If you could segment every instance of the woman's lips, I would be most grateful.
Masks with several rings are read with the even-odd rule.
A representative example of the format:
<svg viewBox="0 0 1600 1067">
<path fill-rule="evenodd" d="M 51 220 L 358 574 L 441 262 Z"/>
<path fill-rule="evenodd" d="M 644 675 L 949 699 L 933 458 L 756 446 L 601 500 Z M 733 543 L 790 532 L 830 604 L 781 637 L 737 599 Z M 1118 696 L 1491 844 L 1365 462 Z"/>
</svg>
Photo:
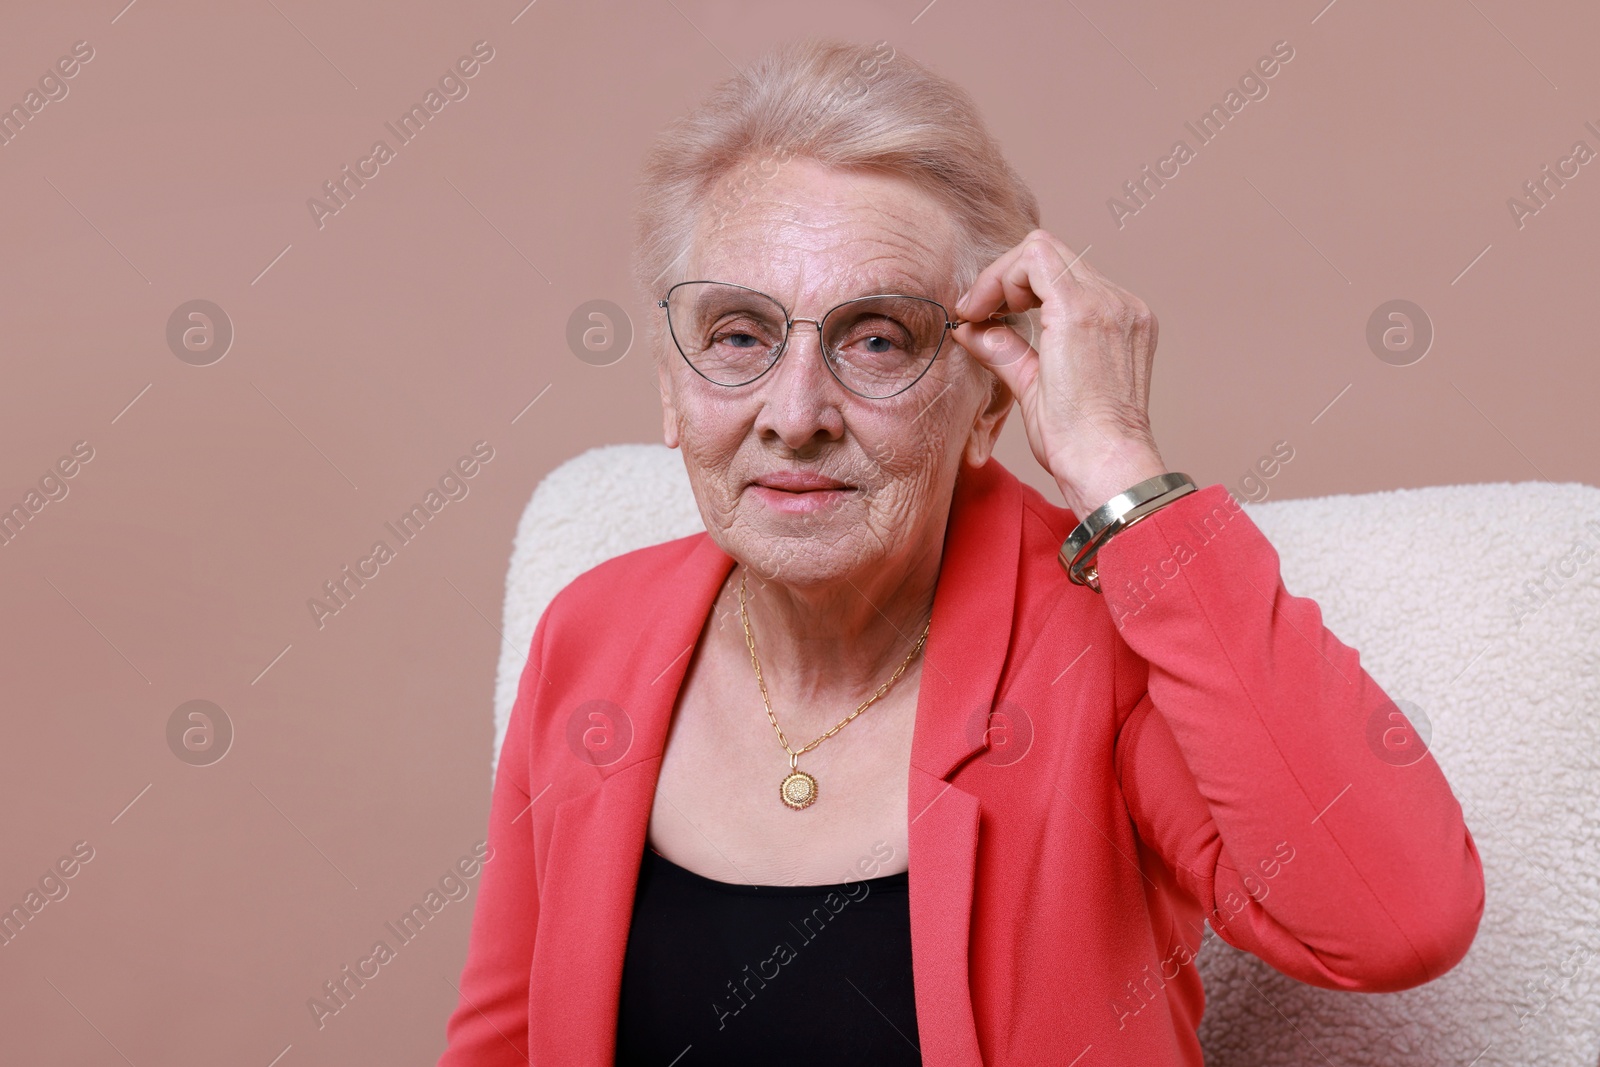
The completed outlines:
<svg viewBox="0 0 1600 1067">
<path fill-rule="evenodd" d="M 754 480 L 753 484 L 795 492 L 835 488 L 849 488 L 844 483 L 812 472 L 804 471 L 774 471 L 762 475 Z"/>
<path fill-rule="evenodd" d="M 795 472 L 775 472 L 761 477 L 749 485 L 748 490 L 769 508 L 790 513 L 811 513 L 838 505 L 854 488 L 838 481 L 809 473 Z"/>
</svg>

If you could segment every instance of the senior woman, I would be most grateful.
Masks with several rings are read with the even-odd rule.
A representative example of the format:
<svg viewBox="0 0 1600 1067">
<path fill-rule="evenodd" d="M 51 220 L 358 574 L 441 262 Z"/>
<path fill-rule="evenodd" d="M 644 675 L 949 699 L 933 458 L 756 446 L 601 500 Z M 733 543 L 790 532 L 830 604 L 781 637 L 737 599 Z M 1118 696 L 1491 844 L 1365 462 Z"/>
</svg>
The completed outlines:
<svg viewBox="0 0 1600 1067">
<path fill-rule="evenodd" d="M 681 450 L 707 531 L 614 558 L 578 577 L 552 601 L 536 628 L 499 761 L 485 870 L 443 1065 L 851 1063 L 1197 1065 L 1203 993 L 1193 960 L 1207 930 L 1301 981 L 1336 990 L 1399 991 L 1439 977 L 1466 954 L 1483 909 L 1482 866 L 1458 805 L 1432 757 L 1398 767 L 1368 747 L 1369 723 L 1406 733 L 1410 725 L 1306 599 L 1285 590 L 1273 547 L 1220 484 L 1198 489 L 1162 461 L 1146 417 L 1156 318 L 1040 223 L 1035 199 L 1001 155 L 964 92 L 891 48 L 805 42 L 768 53 L 663 135 L 645 167 L 637 271 L 659 313 L 657 363 L 666 443 Z M 1054 505 L 991 458 L 1011 406 L 1066 503 Z M 1016 315 L 1038 308 L 1035 336 Z"/>
</svg>

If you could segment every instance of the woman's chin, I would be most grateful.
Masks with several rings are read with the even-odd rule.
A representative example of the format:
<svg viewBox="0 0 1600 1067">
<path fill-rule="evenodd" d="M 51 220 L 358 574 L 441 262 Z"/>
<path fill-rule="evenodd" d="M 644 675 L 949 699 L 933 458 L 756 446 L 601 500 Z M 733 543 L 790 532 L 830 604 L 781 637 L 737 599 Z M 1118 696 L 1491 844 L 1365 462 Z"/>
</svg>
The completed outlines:
<svg viewBox="0 0 1600 1067">
<path fill-rule="evenodd" d="M 875 565 L 873 560 L 866 559 L 849 538 L 842 543 L 811 530 L 792 536 L 745 536 L 724 547 L 725 552 L 749 566 L 752 577 L 797 588 L 836 585 L 855 578 L 864 569 Z"/>
</svg>

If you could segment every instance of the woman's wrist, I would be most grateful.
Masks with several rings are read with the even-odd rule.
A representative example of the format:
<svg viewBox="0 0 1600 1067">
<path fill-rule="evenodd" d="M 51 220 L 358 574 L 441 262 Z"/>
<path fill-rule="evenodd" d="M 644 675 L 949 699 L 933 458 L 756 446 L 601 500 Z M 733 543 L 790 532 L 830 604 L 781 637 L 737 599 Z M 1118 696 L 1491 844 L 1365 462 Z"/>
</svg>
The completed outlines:
<svg viewBox="0 0 1600 1067">
<path fill-rule="evenodd" d="M 1099 592 L 1097 555 L 1101 549 L 1125 530 L 1184 496 L 1197 491 L 1188 475 L 1180 473 L 1162 473 L 1138 483 L 1113 497 L 1103 506 L 1088 514 L 1062 544 L 1058 556 L 1073 582 Z"/>
<path fill-rule="evenodd" d="M 1080 459 L 1064 459 L 1056 464 L 1055 479 L 1067 506 L 1080 521 L 1111 499 L 1134 485 L 1168 471 L 1153 442 L 1128 440 L 1106 445 L 1091 455 Z"/>
</svg>

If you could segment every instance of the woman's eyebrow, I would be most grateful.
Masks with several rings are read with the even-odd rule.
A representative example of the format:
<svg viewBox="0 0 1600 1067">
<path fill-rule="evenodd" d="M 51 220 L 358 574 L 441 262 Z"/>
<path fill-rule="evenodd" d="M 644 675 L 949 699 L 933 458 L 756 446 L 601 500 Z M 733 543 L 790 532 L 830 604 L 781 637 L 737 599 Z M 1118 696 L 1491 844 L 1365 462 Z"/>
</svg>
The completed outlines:
<svg viewBox="0 0 1600 1067">
<path fill-rule="evenodd" d="M 867 279 L 863 285 L 858 287 L 857 295 L 894 294 L 916 296 L 924 296 L 935 291 L 936 287 L 906 275 L 896 273 L 887 275 L 875 275 Z"/>
</svg>

